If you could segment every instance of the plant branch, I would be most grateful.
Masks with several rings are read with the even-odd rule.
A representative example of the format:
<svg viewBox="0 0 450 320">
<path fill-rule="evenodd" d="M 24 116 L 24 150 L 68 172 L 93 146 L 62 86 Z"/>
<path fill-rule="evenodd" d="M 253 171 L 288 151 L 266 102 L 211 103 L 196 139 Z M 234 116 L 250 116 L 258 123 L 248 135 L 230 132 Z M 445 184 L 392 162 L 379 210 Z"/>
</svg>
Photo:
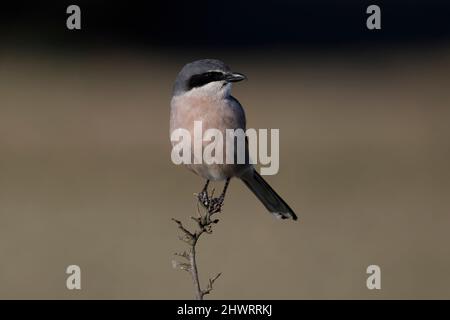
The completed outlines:
<svg viewBox="0 0 450 320">
<path fill-rule="evenodd" d="M 188 250 L 181 253 L 175 253 L 176 256 L 183 258 L 186 262 L 173 261 L 174 267 L 190 272 L 194 286 L 196 300 L 203 300 L 204 296 L 210 293 L 213 289 L 213 285 L 222 273 L 218 273 L 215 277 L 209 279 L 208 284 L 205 289 L 202 289 L 200 284 L 196 258 L 196 246 L 202 234 L 206 233 L 211 234 L 213 225 L 220 221 L 212 218 L 214 214 L 221 212 L 223 198 L 213 198 L 205 191 L 201 198 L 197 195 L 198 202 L 204 209 L 202 213 L 199 205 L 197 209 L 197 217 L 190 217 L 196 222 L 198 229 L 194 231 L 191 231 L 185 228 L 181 221 L 172 218 L 184 235 L 179 238 L 189 246 Z"/>
</svg>

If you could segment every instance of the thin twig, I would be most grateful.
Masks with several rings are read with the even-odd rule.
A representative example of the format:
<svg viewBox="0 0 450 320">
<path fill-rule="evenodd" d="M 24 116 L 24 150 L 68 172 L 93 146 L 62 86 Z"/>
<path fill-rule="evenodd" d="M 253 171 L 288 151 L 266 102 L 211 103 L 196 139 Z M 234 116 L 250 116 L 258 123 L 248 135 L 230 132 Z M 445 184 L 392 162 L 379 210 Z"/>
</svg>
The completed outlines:
<svg viewBox="0 0 450 320">
<path fill-rule="evenodd" d="M 196 246 L 200 236 L 204 233 L 212 234 L 212 225 L 218 223 L 219 219 L 212 219 L 213 215 L 221 211 L 222 202 L 217 207 L 217 203 L 213 203 L 218 199 L 212 197 L 212 193 L 211 196 L 207 195 L 207 206 L 199 201 L 200 205 L 205 208 L 203 215 L 198 205 L 197 217 L 190 217 L 197 223 L 198 229 L 193 232 L 186 229 L 180 221 L 173 218 L 172 219 L 178 226 L 178 228 L 182 231 L 183 236 L 179 238 L 189 246 L 189 250 L 181 253 L 175 253 L 175 255 L 184 259 L 188 262 L 180 262 L 174 261 L 174 266 L 182 270 L 188 271 L 191 275 L 193 281 L 195 293 L 195 298 L 198 300 L 203 300 L 204 296 L 210 293 L 213 289 L 213 285 L 222 273 L 218 273 L 215 277 L 209 279 L 206 289 L 202 289 L 200 284 L 196 259 Z"/>
</svg>

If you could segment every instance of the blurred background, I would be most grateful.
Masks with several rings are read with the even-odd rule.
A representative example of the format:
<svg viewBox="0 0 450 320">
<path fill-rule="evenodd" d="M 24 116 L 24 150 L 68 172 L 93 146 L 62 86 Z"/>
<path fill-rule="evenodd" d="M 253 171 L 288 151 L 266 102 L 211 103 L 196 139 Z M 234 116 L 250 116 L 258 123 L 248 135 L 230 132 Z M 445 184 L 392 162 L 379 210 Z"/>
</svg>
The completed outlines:
<svg viewBox="0 0 450 320">
<path fill-rule="evenodd" d="M 184 249 L 172 217 L 188 222 L 197 209 L 193 193 L 201 190 L 203 180 L 171 162 L 168 120 L 172 85 L 177 73 L 185 63 L 202 58 L 219 58 L 250 79 L 234 86 L 233 92 L 246 109 L 249 128 L 280 128 L 280 172 L 266 178 L 300 216 L 297 222 L 275 220 L 240 181 L 232 181 L 218 226 L 199 243 L 199 266 L 202 283 L 218 272 L 223 272 L 209 298 L 226 299 L 437 299 L 450 298 L 450 215 L 450 128 L 448 124 L 450 117 L 450 5 L 444 1 L 376 1 L 381 8 L 382 30 L 369 31 L 366 27 L 368 1 L 232 1 L 222 2 L 129 1 L 119 4 L 103 1 L 80 1 L 82 30 L 72 32 L 66 28 L 66 7 L 74 3 L 65 1 L 2 4 L 0 23 L 0 299 L 181 299 L 194 297 L 190 275 L 172 268 L 173 253 Z M 65 268 L 74 263 L 82 269 L 82 290 L 67 291 Z M 381 290 L 366 289 L 366 267 L 372 264 L 381 266 Z"/>
</svg>

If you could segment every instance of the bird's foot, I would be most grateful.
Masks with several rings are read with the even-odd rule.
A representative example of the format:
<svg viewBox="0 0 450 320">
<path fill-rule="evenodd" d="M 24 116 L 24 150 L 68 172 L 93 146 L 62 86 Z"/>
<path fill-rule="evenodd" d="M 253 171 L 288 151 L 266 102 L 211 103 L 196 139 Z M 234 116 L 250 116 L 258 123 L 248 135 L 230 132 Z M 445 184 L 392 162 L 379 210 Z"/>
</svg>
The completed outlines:
<svg viewBox="0 0 450 320">
<path fill-rule="evenodd" d="M 198 200 L 202 205 L 204 208 L 209 209 L 210 204 L 212 199 L 211 200 L 208 194 L 207 190 L 204 189 L 199 193 L 197 195 Z"/>
<path fill-rule="evenodd" d="M 209 213 L 212 214 L 220 212 L 222 208 L 224 201 L 224 197 L 222 196 L 219 197 L 210 199 L 210 201 L 208 209 Z"/>
</svg>

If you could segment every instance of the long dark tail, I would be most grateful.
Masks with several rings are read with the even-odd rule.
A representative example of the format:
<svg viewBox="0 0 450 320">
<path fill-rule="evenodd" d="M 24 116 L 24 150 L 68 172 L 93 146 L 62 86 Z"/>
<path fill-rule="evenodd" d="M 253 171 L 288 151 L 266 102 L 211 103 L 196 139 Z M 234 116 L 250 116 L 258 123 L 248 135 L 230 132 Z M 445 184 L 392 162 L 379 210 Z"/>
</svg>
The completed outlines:
<svg viewBox="0 0 450 320">
<path fill-rule="evenodd" d="M 297 216 L 293 211 L 287 204 L 255 170 L 250 170 L 241 177 L 241 178 L 247 186 L 257 197 L 268 210 L 277 218 L 286 219 L 290 218 L 297 221 Z"/>
</svg>

